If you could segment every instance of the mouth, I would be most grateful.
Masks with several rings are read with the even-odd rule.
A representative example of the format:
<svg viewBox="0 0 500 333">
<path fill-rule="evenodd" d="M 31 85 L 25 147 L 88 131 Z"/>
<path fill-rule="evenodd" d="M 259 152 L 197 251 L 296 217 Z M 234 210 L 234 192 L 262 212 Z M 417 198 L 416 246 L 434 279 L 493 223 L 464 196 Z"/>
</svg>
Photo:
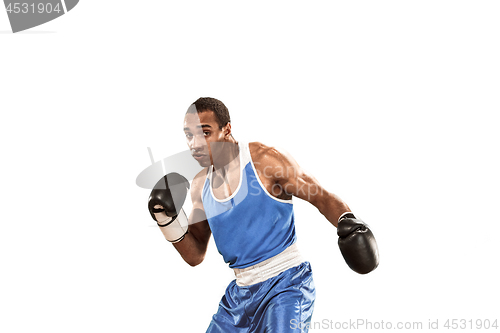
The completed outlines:
<svg viewBox="0 0 500 333">
<path fill-rule="evenodd" d="M 192 154 L 192 155 L 196 160 L 200 160 L 206 157 L 208 155 L 202 154 Z"/>
</svg>

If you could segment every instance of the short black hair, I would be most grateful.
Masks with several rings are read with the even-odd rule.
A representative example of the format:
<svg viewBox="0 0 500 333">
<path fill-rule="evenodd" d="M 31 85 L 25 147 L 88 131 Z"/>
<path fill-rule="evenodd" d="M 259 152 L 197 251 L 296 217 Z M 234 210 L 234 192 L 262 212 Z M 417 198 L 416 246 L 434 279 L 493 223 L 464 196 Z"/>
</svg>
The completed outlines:
<svg viewBox="0 0 500 333">
<path fill-rule="evenodd" d="M 226 106 L 219 100 L 214 98 L 208 97 L 202 97 L 198 99 L 192 104 L 196 107 L 196 111 L 199 113 L 207 111 L 213 111 L 215 115 L 220 129 L 226 125 L 230 122 L 230 117 L 229 112 Z M 191 107 L 187 112 L 194 112 Z"/>
</svg>

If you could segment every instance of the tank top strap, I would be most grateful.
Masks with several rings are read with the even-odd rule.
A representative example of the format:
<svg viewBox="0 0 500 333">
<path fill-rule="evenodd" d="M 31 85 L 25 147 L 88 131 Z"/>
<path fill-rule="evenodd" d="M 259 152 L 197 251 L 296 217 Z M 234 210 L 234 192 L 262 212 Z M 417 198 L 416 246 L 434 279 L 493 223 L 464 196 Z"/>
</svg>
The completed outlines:
<svg viewBox="0 0 500 333">
<path fill-rule="evenodd" d="M 242 164 L 242 168 L 244 168 L 250 161 L 251 163 L 251 157 L 250 153 L 249 146 L 248 142 L 241 142 L 241 141 L 237 144 L 239 145 L 239 149 L 241 156 L 240 160 Z"/>
</svg>

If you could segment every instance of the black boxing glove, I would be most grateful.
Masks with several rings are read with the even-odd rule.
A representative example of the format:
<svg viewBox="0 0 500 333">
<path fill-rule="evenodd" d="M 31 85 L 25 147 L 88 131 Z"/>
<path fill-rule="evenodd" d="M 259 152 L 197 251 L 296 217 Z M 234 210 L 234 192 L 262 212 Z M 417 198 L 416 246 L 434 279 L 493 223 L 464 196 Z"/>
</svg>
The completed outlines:
<svg viewBox="0 0 500 333">
<path fill-rule="evenodd" d="M 368 225 L 354 216 L 354 214 L 348 212 L 341 215 L 338 222 L 337 233 L 339 237 L 338 244 L 341 252 L 347 264 L 351 269 L 360 274 L 365 274 L 374 270 L 379 265 L 379 260 L 378 247 L 374 236 Z"/>
<path fill-rule="evenodd" d="M 185 201 L 190 185 L 186 178 L 177 173 L 170 173 L 160 179 L 154 187 L 149 197 L 148 208 L 152 217 L 163 230 L 162 231 L 168 241 L 175 243 L 180 241 L 184 238 L 188 231 L 188 220 L 182 207 Z"/>
</svg>

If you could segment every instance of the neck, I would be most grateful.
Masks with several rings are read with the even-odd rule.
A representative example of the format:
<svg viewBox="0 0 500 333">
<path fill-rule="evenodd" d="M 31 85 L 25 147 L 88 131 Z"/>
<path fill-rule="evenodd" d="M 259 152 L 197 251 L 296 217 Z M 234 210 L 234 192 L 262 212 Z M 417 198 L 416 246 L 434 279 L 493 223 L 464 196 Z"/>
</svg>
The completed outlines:
<svg viewBox="0 0 500 333">
<path fill-rule="evenodd" d="M 239 148 L 238 143 L 235 139 L 231 137 L 231 140 L 223 142 L 221 152 L 218 159 L 214 160 L 213 163 L 214 171 L 219 171 L 224 174 L 234 166 L 237 166 L 239 163 Z"/>
</svg>

